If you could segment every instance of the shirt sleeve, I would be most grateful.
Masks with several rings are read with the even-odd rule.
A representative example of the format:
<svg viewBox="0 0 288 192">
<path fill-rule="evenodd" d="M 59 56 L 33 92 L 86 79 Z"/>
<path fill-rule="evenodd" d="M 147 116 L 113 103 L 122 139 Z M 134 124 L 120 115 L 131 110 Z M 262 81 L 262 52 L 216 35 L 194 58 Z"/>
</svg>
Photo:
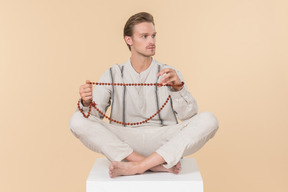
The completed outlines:
<svg viewBox="0 0 288 192">
<path fill-rule="evenodd" d="M 185 84 L 184 84 L 183 88 L 179 91 L 175 91 L 173 88 L 169 88 L 169 93 L 171 96 L 172 102 L 172 106 L 177 118 L 182 121 L 185 120 L 186 120 L 197 114 L 198 110 L 197 102 L 188 90 Z M 176 70 L 176 72 L 179 77 L 181 81 L 185 82 L 184 79 L 179 71 Z"/>
</svg>

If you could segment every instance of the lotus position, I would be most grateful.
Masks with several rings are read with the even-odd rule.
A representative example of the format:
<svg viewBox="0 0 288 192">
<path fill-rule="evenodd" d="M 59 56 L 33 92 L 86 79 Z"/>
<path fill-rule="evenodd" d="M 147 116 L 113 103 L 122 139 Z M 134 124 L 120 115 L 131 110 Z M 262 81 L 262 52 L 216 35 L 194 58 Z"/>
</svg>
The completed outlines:
<svg viewBox="0 0 288 192">
<path fill-rule="evenodd" d="M 180 72 L 170 65 L 163 64 L 154 59 L 156 47 L 156 31 L 153 16 L 145 11 L 131 16 L 125 24 L 123 36 L 131 54 L 127 62 L 120 65 L 116 64 L 104 72 L 92 90 L 92 83 L 88 80 L 79 88 L 80 98 L 77 110 L 70 119 L 69 128 L 81 142 L 90 149 L 107 157 L 111 162 L 108 172 L 111 178 L 123 175 L 130 175 L 141 174 L 148 170 L 158 172 L 169 172 L 177 175 L 181 170 L 181 158 L 194 153 L 200 149 L 208 140 L 214 136 L 218 129 L 218 122 L 215 116 L 209 112 L 198 113 L 197 103 L 186 87 L 185 82 Z M 111 107 L 110 117 L 105 116 L 108 107 Z M 110 124 L 101 120 L 105 117 L 109 118 Z"/>
</svg>

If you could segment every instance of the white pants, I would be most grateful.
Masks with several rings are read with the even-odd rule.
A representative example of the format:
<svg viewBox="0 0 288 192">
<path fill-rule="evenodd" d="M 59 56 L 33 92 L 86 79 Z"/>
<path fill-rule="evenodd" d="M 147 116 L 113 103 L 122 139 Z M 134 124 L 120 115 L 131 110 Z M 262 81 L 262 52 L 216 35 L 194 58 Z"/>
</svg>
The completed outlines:
<svg viewBox="0 0 288 192">
<path fill-rule="evenodd" d="M 90 116 L 89 118 L 84 118 L 82 114 L 78 111 L 73 114 L 70 120 L 70 128 L 76 137 L 80 139 L 83 144 L 93 151 L 103 154 L 111 161 L 121 161 L 134 151 L 143 156 L 148 156 L 155 152 L 162 156 L 166 162 L 165 167 L 169 168 L 177 164 L 181 157 L 192 154 L 199 150 L 209 139 L 213 137 L 218 129 L 218 122 L 215 116 L 209 112 L 203 112 L 194 116 L 190 119 L 175 125 L 158 127 L 154 126 L 146 126 L 134 128 L 118 126 L 107 123 L 94 116 Z"/>
</svg>

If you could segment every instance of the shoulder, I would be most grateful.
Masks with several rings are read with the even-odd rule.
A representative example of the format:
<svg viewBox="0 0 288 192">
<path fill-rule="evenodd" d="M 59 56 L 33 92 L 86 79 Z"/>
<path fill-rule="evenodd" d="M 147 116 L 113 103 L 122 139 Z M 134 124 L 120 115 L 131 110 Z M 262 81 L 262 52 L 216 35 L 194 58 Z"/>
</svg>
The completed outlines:
<svg viewBox="0 0 288 192">
<path fill-rule="evenodd" d="M 123 73 L 125 73 L 129 67 L 129 62 L 124 62 L 126 63 L 119 64 L 115 64 L 113 65 L 105 71 L 103 75 L 105 76 L 109 76 L 109 77 L 114 79 L 115 78 L 119 78 L 123 77 Z"/>
<path fill-rule="evenodd" d="M 125 67 L 126 69 L 129 65 L 130 64 L 128 60 L 127 62 L 120 64 L 114 64 L 111 68 L 110 66 L 109 70 L 113 70 L 113 72 L 122 73 Z"/>
<path fill-rule="evenodd" d="M 114 77 L 118 75 L 116 74 L 121 74 L 121 66 L 117 64 L 115 64 L 111 66 L 103 72 L 99 80 L 100 81 L 107 82 L 105 81 L 109 81 Z"/>
<path fill-rule="evenodd" d="M 121 73 L 123 69 L 124 64 L 115 64 L 113 65 L 106 70 L 103 74 L 104 75 L 109 75 L 113 74 L 113 75 L 117 74 L 121 74 Z"/>
</svg>

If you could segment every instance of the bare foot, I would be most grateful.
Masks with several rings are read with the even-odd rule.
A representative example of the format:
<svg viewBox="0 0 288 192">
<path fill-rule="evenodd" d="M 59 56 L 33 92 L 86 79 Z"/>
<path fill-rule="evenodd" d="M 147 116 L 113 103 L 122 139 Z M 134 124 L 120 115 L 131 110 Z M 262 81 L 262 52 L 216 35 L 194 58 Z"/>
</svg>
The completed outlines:
<svg viewBox="0 0 288 192">
<path fill-rule="evenodd" d="M 182 167 L 180 161 L 173 167 L 171 168 L 174 168 L 173 173 L 175 174 L 179 174 L 182 169 Z"/>
<path fill-rule="evenodd" d="M 168 169 L 163 166 L 164 165 L 159 165 L 150 169 L 151 171 L 156 172 L 168 172 L 176 174 L 180 173 L 181 169 L 182 169 L 180 161 L 176 164 L 176 165 Z"/>
<path fill-rule="evenodd" d="M 141 167 L 139 162 L 119 162 L 115 161 L 111 163 L 109 167 L 109 176 L 112 178 L 123 175 L 132 175 L 141 174 L 145 172 L 147 170 L 143 170 L 143 168 Z M 182 168 L 181 165 L 180 160 L 176 165 L 168 169 L 164 167 L 162 166 L 164 165 L 159 165 L 152 168 L 150 170 L 154 172 L 168 172 L 176 174 L 179 174 Z"/>
<path fill-rule="evenodd" d="M 139 162 L 119 162 L 115 161 L 111 163 L 109 167 L 109 176 L 112 178 L 122 175 L 131 175 L 140 174 L 144 172 L 141 168 Z"/>
</svg>

